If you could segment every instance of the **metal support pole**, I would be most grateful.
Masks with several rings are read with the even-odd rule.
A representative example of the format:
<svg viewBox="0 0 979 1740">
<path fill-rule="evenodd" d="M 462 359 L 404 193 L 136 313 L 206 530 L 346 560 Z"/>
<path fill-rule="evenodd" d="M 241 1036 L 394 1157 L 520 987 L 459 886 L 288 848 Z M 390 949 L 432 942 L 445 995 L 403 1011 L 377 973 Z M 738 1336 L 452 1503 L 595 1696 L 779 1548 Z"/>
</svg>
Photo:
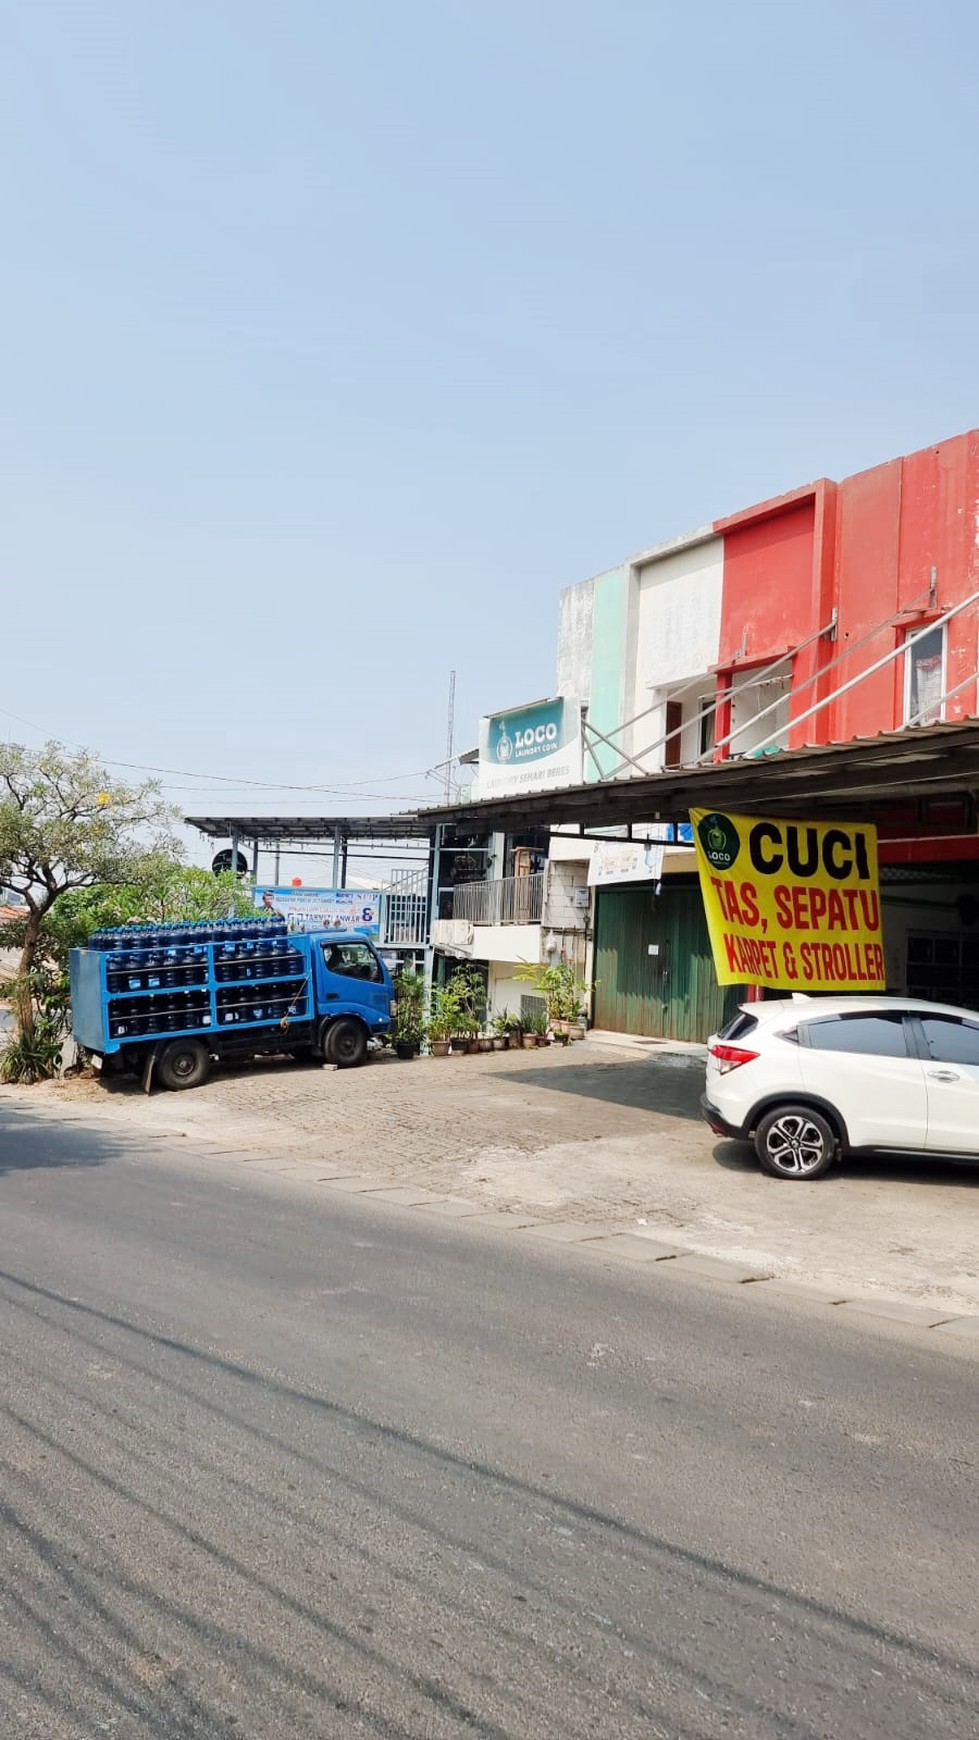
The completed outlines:
<svg viewBox="0 0 979 1740">
<path fill-rule="evenodd" d="M 259 847 L 259 843 L 257 837 L 253 840 L 252 863 L 252 876 L 253 882 L 257 883 L 258 877 Z"/>
<path fill-rule="evenodd" d="M 348 859 L 348 839 L 344 837 L 342 849 L 342 855 L 340 879 L 340 887 L 345 889 L 347 885 Z"/>
<path fill-rule="evenodd" d="M 335 889 L 339 886 L 340 864 L 342 832 L 341 826 L 339 824 L 334 828 L 333 843 L 332 887 Z"/>
<path fill-rule="evenodd" d="M 275 849 L 274 862 L 274 883 L 278 887 L 280 879 L 280 849 L 278 844 Z"/>
<path fill-rule="evenodd" d="M 237 828 L 232 832 L 231 849 L 231 867 L 233 875 L 237 878 L 238 866 L 239 844 L 239 834 Z M 233 896 L 230 899 L 229 912 L 233 913 L 234 909 Z"/>
<path fill-rule="evenodd" d="M 431 1009 L 431 1001 L 434 972 L 434 955 L 433 936 L 434 924 L 439 914 L 439 891 L 443 830 L 441 823 L 435 827 L 430 848 L 430 873 L 427 922 L 425 939 L 424 970 L 425 988 L 424 992 L 426 1017 Z"/>
</svg>

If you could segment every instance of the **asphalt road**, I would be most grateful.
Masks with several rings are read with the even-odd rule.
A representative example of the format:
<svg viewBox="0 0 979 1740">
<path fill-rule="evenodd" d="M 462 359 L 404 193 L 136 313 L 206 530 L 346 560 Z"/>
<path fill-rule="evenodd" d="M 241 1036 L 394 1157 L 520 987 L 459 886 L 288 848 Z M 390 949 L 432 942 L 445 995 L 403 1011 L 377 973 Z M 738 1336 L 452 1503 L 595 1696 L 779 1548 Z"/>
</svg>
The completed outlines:
<svg viewBox="0 0 979 1740">
<path fill-rule="evenodd" d="M 359 1201 L 239 1160 L 201 1159 L 147 1140 L 137 1147 L 39 1119 L 0 1097 L 0 1733 L 5 1737 L 329 1737 L 727 1740 L 939 1740 L 977 1733 L 976 1438 L 979 1361 L 914 1331 L 868 1331 L 737 1289 Z"/>
</svg>

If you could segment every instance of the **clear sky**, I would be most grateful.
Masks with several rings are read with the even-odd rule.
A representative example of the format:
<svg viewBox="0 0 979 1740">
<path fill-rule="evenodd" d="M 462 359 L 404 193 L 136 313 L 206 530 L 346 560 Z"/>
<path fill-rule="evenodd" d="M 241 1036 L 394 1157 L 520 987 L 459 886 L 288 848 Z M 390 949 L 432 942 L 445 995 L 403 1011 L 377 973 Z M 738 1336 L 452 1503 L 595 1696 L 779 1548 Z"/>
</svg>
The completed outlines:
<svg viewBox="0 0 979 1740">
<path fill-rule="evenodd" d="M 458 670 L 457 739 L 474 742 L 478 715 L 553 689 L 558 591 L 635 550 L 822 474 L 838 477 L 979 423 L 976 123 L 979 9 L 972 0 L 832 0 L 822 5 L 714 0 L 117 0 L 1 0 L 0 61 L 2 262 L 0 730 L 34 744 L 47 733 L 118 759 L 207 775 L 167 779 L 177 803 L 194 810 L 383 810 L 438 791 L 420 775 L 443 755 L 448 670 Z"/>
</svg>

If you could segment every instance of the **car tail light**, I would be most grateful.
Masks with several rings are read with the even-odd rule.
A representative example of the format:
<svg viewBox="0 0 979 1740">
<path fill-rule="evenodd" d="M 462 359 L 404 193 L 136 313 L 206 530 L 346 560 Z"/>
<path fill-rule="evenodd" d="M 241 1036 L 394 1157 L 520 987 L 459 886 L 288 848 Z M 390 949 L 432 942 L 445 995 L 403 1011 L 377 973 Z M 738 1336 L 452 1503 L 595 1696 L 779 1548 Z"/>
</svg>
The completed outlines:
<svg viewBox="0 0 979 1740">
<path fill-rule="evenodd" d="M 758 1052 L 740 1047 L 722 1043 L 717 1043 L 710 1047 L 709 1055 L 717 1062 L 720 1073 L 725 1074 L 757 1058 Z"/>
</svg>

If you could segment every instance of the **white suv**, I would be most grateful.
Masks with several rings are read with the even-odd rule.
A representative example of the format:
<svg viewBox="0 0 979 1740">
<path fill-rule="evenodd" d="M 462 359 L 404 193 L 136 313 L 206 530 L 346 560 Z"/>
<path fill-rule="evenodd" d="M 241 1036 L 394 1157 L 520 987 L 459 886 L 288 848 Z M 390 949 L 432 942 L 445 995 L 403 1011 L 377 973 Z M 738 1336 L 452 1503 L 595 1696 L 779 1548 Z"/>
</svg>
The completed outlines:
<svg viewBox="0 0 979 1740">
<path fill-rule="evenodd" d="M 897 997 L 800 998 L 744 1004 L 735 1018 L 710 1041 L 702 1112 L 716 1134 L 751 1140 L 762 1168 L 779 1178 L 812 1179 L 822 1176 L 841 1154 L 857 1152 L 908 1152 L 956 1159 L 979 1158 L 979 1013 Z"/>
</svg>

